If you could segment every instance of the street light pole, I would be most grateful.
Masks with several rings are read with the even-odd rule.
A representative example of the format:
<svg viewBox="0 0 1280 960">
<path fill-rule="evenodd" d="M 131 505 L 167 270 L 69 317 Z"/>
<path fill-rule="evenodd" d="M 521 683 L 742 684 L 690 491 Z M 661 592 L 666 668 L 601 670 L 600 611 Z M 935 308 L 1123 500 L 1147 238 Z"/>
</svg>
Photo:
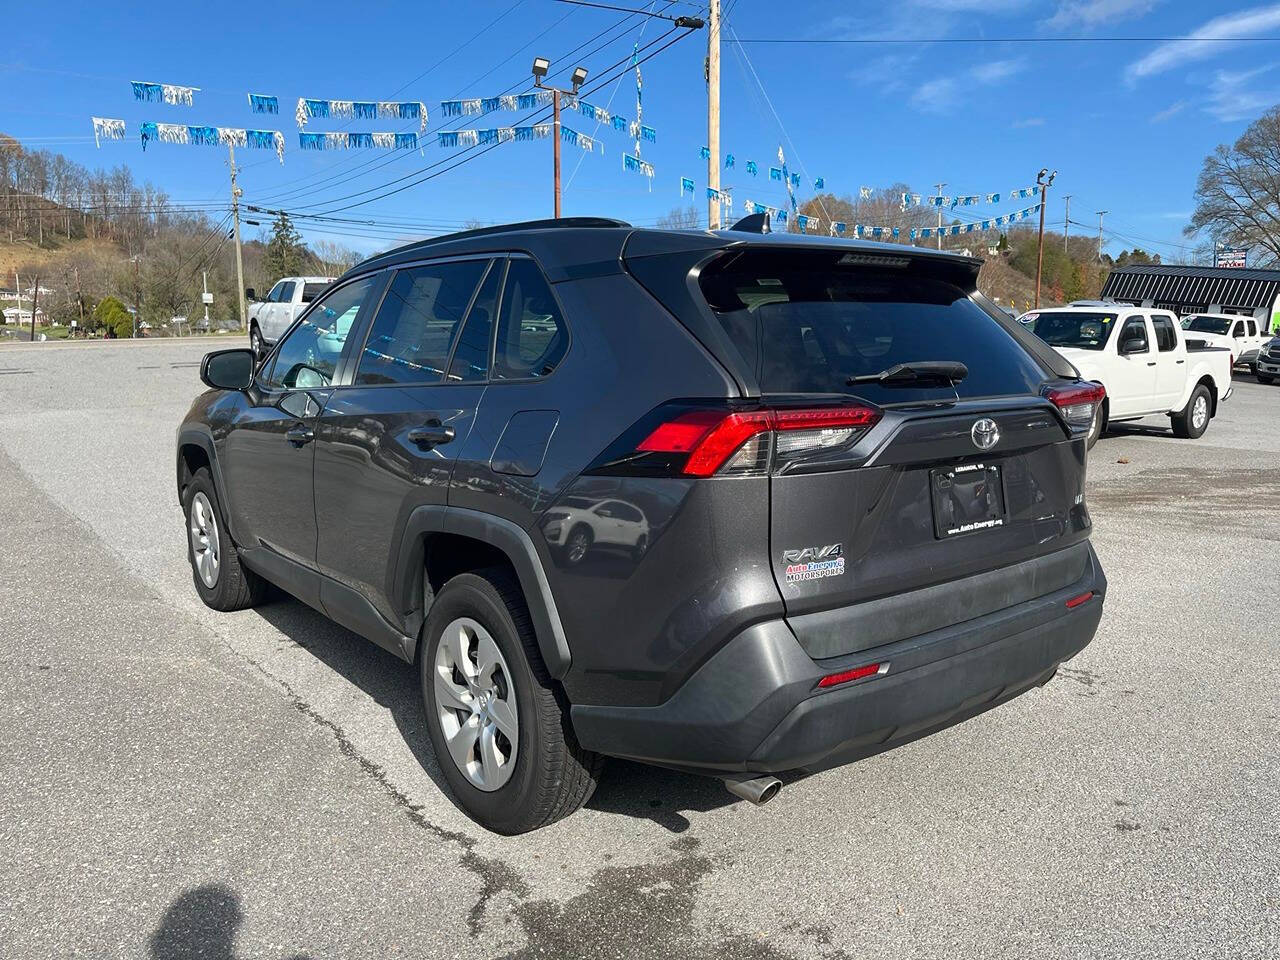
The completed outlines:
<svg viewBox="0 0 1280 960">
<path fill-rule="evenodd" d="M 1064 225 L 1064 252 L 1069 253 L 1068 237 L 1069 233 L 1069 218 L 1070 200 L 1073 195 L 1064 195 L 1065 206 Z"/>
<path fill-rule="evenodd" d="M 1040 207 L 1035 297 L 1035 307 L 1039 308 L 1041 301 L 1041 290 L 1043 255 L 1045 215 L 1048 188 L 1056 177 L 1056 169 L 1051 175 L 1046 167 L 1038 173 L 1036 182 L 1040 189 Z M 1048 180 L 1044 179 L 1048 174 Z"/>
<path fill-rule="evenodd" d="M 533 60 L 532 71 L 537 88 L 551 91 L 553 104 L 553 165 L 554 215 L 557 219 L 561 217 L 561 94 L 575 96 L 587 77 L 587 70 L 579 65 L 571 75 L 571 89 L 567 90 L 547 85 L 543 82 L 549 72 L 550 62 L 547 58 L 538 57 Z"/>
<path fill-rule="evenodd" d="M 707 75 L 708 101 L 708 229 L 715 230 L 721 228 L 720 167 L 720 37 L 721 7 L 720 0 L 709 0 Z"/>
</svg>

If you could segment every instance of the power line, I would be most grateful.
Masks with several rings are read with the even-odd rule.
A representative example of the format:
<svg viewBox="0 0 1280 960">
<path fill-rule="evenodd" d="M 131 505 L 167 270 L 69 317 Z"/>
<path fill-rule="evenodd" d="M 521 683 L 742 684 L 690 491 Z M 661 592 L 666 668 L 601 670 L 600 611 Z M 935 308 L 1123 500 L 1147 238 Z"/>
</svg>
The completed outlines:
<svg viewBox="0 0 1280 960">
<path fill-rule="evenodd" d="M 1172 37 L 1168 36 L 1104 37 L 940 37 L 918 38 L 766 38 L 734 39 L 728 42 L 739 45 L 758 44 L 817 44 L 864 45 L 953 44 L 1029 43 L 1042 44 L 1068 43 L 1228 43 L 1271 42 L 1280 41 L 1280 37 Z"/>
<path fill-rule="evenodd" d="M 642 15 L 671 22 L 680 27 L 700 28 L 706 24 L 701 18 L 685 16 L 673 17 L 666 14 L 596 2 L 589 0 L 555 0 L 558 2 L 580 6 Z"/>
</svg>

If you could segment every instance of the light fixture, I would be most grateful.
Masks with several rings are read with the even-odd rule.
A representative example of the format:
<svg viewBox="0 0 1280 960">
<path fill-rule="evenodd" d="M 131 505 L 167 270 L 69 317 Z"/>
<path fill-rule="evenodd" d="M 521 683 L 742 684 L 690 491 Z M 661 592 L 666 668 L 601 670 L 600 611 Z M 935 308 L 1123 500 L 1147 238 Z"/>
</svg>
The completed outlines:
<svg viewBox="0 0 1280 960">
<path fill-rule="evenodd" d="M 538 57 L 533 60 L 532 71 L 536 83 L 540 84 L 547 74 L 550 66 L 550 61 L 546 58 Z"/>
<path fill-rule="evenodd" d="M 579 66 L 573 72 L 571 76 L 572 91 L 576 94 L 581 86 L 586 82 L 588 72 L 585 67 Z"/>
</svg>

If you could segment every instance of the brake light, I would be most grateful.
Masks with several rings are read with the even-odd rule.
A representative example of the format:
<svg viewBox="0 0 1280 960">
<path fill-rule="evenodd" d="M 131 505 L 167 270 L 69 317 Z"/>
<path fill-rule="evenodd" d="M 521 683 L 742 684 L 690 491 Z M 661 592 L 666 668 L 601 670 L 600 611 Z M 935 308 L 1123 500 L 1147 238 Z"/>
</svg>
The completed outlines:
<svg viewBox="0 0 1280 960">
<path fill-rule="evenodd" d="M 1085 383 L 1064 387 L 1047 388 L 1044 393 L 1045 397 L 1057 407 L 1071 426 L 1086 427 L 1091 425 L 1094 418 L 1097 405 L 1102 403 L 1106 396 L 1105 389 L 1100 383 Z"/>
<path fill-rule="evenodd" d="M 728 472 L 751 472 L 767 466 L 769 455 L 768 443 L 772 438 L 778 457 L 790 458 L 846 444 L 880 419 L 880 411 L 870 407 L 848 405 L 839 407 L 742 411 L 704 409 L 688 410 L 658 425 L 635 449 L 644 452 L 688 455 L 679 472 L 687 476 L 708 477 L 724 468 Z"/>
<path fill-rule="evenodd" d="M 1089 591 L 1069 599 L 1065 602 L 1065 606 L 1069 609 L 1073 609 L 1081 605 L 1091 599 L 1094 595 L 1094 591 Z"/>
<path fill-rule="evenodd" d="M 866 665 L 849 670 L 825 676 L 818 683 L 818 688 L 827 688 L 843 684 L 874 675 L 882 675 L 887 672 L 890 666 L 889 662 L 884 662 Z"/>
</svg>

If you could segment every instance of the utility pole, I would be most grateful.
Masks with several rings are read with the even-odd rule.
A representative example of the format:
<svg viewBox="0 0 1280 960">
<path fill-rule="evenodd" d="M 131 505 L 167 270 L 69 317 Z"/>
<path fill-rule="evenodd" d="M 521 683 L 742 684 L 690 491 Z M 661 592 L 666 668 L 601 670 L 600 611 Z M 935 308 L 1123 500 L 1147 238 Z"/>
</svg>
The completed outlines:
<svg viewBox="0 0 1280 960">
<path fill-rule="evenodd" d="M 137 338 L 138 322 L 140 317 L 141 307 L 140 270 L 140 255 L 132 257 L 134 268 L 135 290 L 135 298 L 134 309 L 132 317 L 132 338 Z"/>
<path fill-rule="evenodd" d="M 941 250 L 942 246 L 941 242 L 942 236 L 943 214 L 941 205 L 939 204 L 937 218 L 937 231 L 936 235 L 937 241 L 937 249 Z M 940 198 L 942 196 L 942 192 L 946 185 L 945 181 L 937 183 L 937 192 L 936 196 Z"/>
<path fill-rule="evenodd" d="M 247 306 L 245 296 L 239 210 L 239 199 L 242 193 L 236 182 L 237 174 L 234 153 L 234 143 L 229 142 L 229 159 L 235 251 L 239 312 L 241 329 L 247 329 Z"/>
<path fill-rule="evenodd" d="M 709 0 L 707 73 L 708 101 L 708 215 L 709 229 L 714 230 L 721 228 L 720 175 L 720 29 L 721 5 L 720 0 Z"/>
<path fill-rule="evenodd" d="M 536 57 L 533 62 L 532 71 L 537 88 L 551 91 L 553 103 L 553 140 L 554 217 L 561 218 L 561 94 L 576 97 L 580 88 L 584 84 L 588 74 L 587 70 L 580 66 L 575 68 L 571 75 L 571 89 L 563 90 L 543 83 L 550 69 L 550 61 L 546 58 Z"/>
<path fill-rule="evenodd" d="M 38 310 L 39 280 L 40 275 L 36 272 L 34 280 L 31 317 L 31 341 L 34 343 L 36 339 L 36 319 Z M 19 311 L 20 309 L 20 299 L 19 301 Z"/>
<path fill-rule="evenodd" d="M 77 300 L 79 311 L 79 318 L 80 336 L 85 335 L 84 300 L 80 283 L 78 266 L 75 269 L 75 276 L 77 296 Z"/>
<path fill-rule="evenodd" d="M 1070 222 L 1069 217 L 1070 200 L 1072 195 L 1064 195 L 1065 206 L 1064 225 L 1064 252 L 1069 253 L 1068 241 L 1069 227 Z"/>
<path fill-rule="evenodd" d="M 1043 256 L 1045 214 L 1048 188 L 1056 177 L 1056 169 L 1051 175 L 1046 167 L 1038 173 L 1036 182 L 1040 189 L 1040 207 L 1036 280 L 1035 308 L 1039 308 L 1041 300 L 1041 287 Z M 1048 174 L 1048 180 L 1044 179 Z"/>
<path fill-rule="evenodd" d="M 202 300 L 204 312 L 204 326 L 206 330 L 210 329 L 209 324 L 208 302 L 209 302 L 207 286 L 207 271 L 202 270 L 202 283 L 203 293 Z M 182 335 L 180 329 L 178 334 Z"/>
<path fill-rule="evenodd" d="M 1101 264 L 1103 240 L 1103 217 L 1110 211 L 1098 211 L 1097 214 L 1099 220 L 1097 246 L 1097 261 Z"/>
</svg>

